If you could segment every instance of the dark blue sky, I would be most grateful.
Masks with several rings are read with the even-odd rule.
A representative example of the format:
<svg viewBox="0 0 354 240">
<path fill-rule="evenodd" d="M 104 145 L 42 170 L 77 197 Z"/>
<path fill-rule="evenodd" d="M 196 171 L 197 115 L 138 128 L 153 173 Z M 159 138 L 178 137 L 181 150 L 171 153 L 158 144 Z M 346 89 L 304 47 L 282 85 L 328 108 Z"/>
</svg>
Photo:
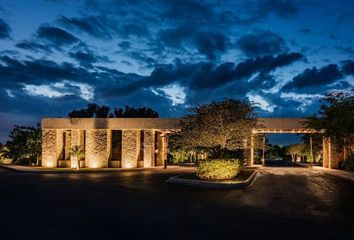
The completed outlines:
<svg viewBox="0 0 354 240">
<path fill-rule="evenodd" d="M 70 110 L 81 108 L 90 102 L 112 106 L 148 106 L 158 111 L 162 117 L 182 116 L 188 107 L 201 103 L 227 98 L 241 98 L 259 103 L 258 115 L 280 117 L 308 116 L 317 111 L 321 97 L 329 91 L 352 90 L 354 83 L 354 0 L 293 0 L 248 0 L 212 1 L 188 0 L 184 1 L 162 0 L 153 1 L 131 0 L 114 1 L 30 0 L 0 0 L 0 142 L 4 142 L 14 124 L 35 124 L 42 117 L 66 116 Z"/>
</svg>

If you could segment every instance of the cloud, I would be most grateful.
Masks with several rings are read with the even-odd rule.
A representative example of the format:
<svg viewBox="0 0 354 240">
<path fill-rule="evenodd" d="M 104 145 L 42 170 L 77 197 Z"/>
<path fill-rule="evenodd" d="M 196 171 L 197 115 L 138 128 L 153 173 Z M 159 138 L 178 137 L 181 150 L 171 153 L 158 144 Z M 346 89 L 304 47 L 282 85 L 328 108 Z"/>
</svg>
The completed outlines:
<svg viewBox="0 0 354 240">
<path fill-rule="evenodd" d="M 182 27 L 175 28 L 165 29 L 160 31 L 158 36 L 160 41 L 167 47 L 185 49 L 191 50 L 195 49 L 201 54 L 206 56 L 209 60 L 214 61 L 220 53 L 225 53 L 227 49 L 228 38 L 223 34 L 218 32 L 204 31 L 196 31 L 192 28 Z"/>
<path fill-rule="evenodd" d="M 94 96 L 94 89 L 90 85 L 83 83 L 79 83 L 65 80 L 63 81 L 49 84 L 45 85 L 46 84 L 38 85 L 24 84 L 23 90 L 29 94 L 27 95 L 36 96 L 42 96 L 50 98 L 57 98 L 66 96 L 75 95 L 79 96 L 83 99 L 89 101 L 93 100 Z"/>
<path fill-rule="evenodd" d="M 348 61 L 344 61 L 343 64 L 342 70 L 345 74 L 354 76 L 354 61 L 352 60 L 346 60 Z"/>
<path fill-rule="evenodd" d="M 117 24 L 108 24 L 111 22 L 106 16 L 102 15 L 99 16 L 91 16 L 79 18 L 74 18 L 76 17 L 71 18 L 63 16 L 59 16 L 58 22 L 60 23 L 67 28 L 72 29 L 76 29 L 81 32 L 83 32 L 93 37 L 101 39 L 108 40 L 112 39 L 112 32 L 111 28 Z"/>
<path fill-rule="evenodd" d="M 0 39 L 8 39 L 12 38 L 10 37 L 11 29 L 7 22 L 1 18 L 0 19 Z"/>
<path fill-rule="evenodd" d="M 269 31 L 260 31 L 254 34 L 249 34 L 242 37 L 238 39 L 237 44 L 242 52 L 247 56 L 253 57 L 257 56 L 270 55 L 277 54 L 288 50 L 285 40 L 277 34 L 273 33 Z"/>
<path fill-rule="evenodd" d="M 39 39 L 43 39 L 55 46 L 71 45 L 72 44 L 79 42 L 79 39 L 74 36 L 66 31 L 60 28 L 43 25 L 42 24 L 37 31 L 37 36 Z"/>
<path fill-rule="evenodd" d="M 273 112 L 276 106 L 272 104 L 271 104 L 267 101 L 261 96 L 256 94 L 248 93 L 247 96 L 249 100 L 250 101 L 256 103 L 259 108 L 265 111 L 269 112 Z"/>
<path fill-rule="evenodd" d="M 197 48 L 200 53 L 206 56 L 210 60 L 215 61 L 217 57 L 218 53 L 225 53 L 226 51 L 226 45 L 228 40 L 227 40 L 226 36 L 220 33 L 214 32 L 199 32 L 195 37 L 195 43 Z"/>
<path fill-rule="evenodd" d="M 283 86 L 282 90 L 284 90 L 288 91 L 292 89 L 301 89 L 309 87 L 320 86 L 321 86 L 333 83 L 342 78 L 343 76 L 341 72 L 336 64 L 330 64 L 319 69 L 315 67 L 311 68 L 313 69 L 308 68 L 306 69 L 301 73 L 293 78 L 290 82 Z"/>
<path fill-rule="evenodd" d="M 43 51 L 47 53 L 51 53 L 52 52 L 52 48 L 51 46 L 46 44 L 38 43 L 38 41 L 24 40 L 23 40 L 19 42 L 14 45 L 19 48 L 28 50 L 32 51 L 37 52 Z"/>
<path fill-rule="evenodd" d="M 87 50 L 85 51 L 70 52 L 69 55 L 69 56 L 73 58 L 77 61 L 78 61 L 80 65 L 84 67 L 91 68 L 92 66 L 92 64 L 100 62 L 105 63 L 111 62 L 106 56 L 102 56 L 93 52 L 89 50 Z"/>
</svg>

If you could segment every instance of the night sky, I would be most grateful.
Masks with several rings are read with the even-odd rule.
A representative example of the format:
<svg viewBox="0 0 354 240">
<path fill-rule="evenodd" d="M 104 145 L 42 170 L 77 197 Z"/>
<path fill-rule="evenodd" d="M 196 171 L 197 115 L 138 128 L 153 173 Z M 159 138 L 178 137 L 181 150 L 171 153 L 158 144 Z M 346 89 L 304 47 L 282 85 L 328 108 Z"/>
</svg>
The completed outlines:
<svg viewBox="0 0 354 240">
<path fill-rule="evenodd" d="M 111 1 L 49 0 L 0 0 L 0 142 L 4 142 L 14 124 L 34 125 L 43 117 L 64 117 L 71 110 L 85 107 L 90 102 L 112 107 L 119 106 L 150 107 L 159 112 L 161 117 L 182 117 L 190 106 L 226 98 L 241 98 L 258 103 L 258 116 L 269 117 L 291 117 L 308 116 L 318 111 L 321 97 L 329 91 L 348 91 L 354 88 L 354 1 L 350 0 L 244 0 L 216 1 L 132 0 Z"/>
</svg>

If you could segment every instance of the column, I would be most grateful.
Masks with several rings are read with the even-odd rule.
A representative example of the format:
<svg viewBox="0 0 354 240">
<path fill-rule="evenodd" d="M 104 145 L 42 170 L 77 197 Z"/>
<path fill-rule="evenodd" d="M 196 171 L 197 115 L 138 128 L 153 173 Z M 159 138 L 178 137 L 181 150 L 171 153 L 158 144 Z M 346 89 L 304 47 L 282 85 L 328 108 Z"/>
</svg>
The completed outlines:
<svg viewBox="0 0 354 240">
<path fill-rule="evenodd" d="M 331 169 L 333 168 L 332 157 L 332 146 L 331 139 L 329 136 L 328 141 L 328 168 Z"/>
<path fill-rule="evenodd" d="M 165 142 L 164 138 L 166 137 L 163 137 L 161 132 L 160 131 L 157 135 L 157 142 L 158 152 L 157 157 L 156 166 L 162 166 L 164 163 L 165 147 L 164 140 Z"/>
<path fill-rule="evenodd" d="M 110 135 L 109 130 L 103 129 L 92 129 L 86 131 L 86 145 L 85 158 L 86 166 L 89 168 L 101 168 L 108 167 L 109 150 L 110 146 L 109 147 Z"/>
<path fill-rule="evenodd" d="M 328 168 L 329 166 L 329 152 L 328 139 L 327 137 L 323 137 L 323 148 L 322 152 L 323 158 L 323 166 L 324 168 Z"/>
<path fill-rule="evenodd" d="M 138 163 L 138 159 L 140 148 L 140 130 L 123 130 L 122 133 L 122 162 L 121 164 L 122 168 L 136 168 Z"/>
<path fill-rule="evenodd" d="M 59 155 L 62 147 L 62 131 L 54 129 L 43 129 L 42 132 L 42 166 L 44 167 L 48 167 L 53 168 L 57 167 Z"/>
<path fill-rule="evenodd" d="M 251 137 L 250 150 L 250 154 L 248 160 L 248 164 L 246 165 L 250 166 L 254 165 L 254 136 L 252 133 Z"/>
<path fill-rule="evenodd" d="M 144 168 L 147 168 L 152 167 L 154 159 L 154 150 L 155 152 L 154 145 L 154 135 L 155 135 L 153 130 L 144 130 Z"/>
</svg>

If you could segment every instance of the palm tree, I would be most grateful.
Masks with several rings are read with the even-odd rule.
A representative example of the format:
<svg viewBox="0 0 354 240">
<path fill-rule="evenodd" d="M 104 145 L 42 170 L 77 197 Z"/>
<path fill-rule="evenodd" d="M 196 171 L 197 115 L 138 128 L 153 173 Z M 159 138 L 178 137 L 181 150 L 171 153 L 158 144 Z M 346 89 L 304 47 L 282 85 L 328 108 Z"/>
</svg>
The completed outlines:
<svg viewBox="0 0 354 240">
<path fill-rule="evenodd" d="M 70 156 L 72 156 L 76 162 L 77 165 L 76 168 L 78 171 L 80 167 L 80 159 L 84 156 L 84 152 L 80 146 L 77 145 L 73 146 L 70 150 Z"/>
</svg>

